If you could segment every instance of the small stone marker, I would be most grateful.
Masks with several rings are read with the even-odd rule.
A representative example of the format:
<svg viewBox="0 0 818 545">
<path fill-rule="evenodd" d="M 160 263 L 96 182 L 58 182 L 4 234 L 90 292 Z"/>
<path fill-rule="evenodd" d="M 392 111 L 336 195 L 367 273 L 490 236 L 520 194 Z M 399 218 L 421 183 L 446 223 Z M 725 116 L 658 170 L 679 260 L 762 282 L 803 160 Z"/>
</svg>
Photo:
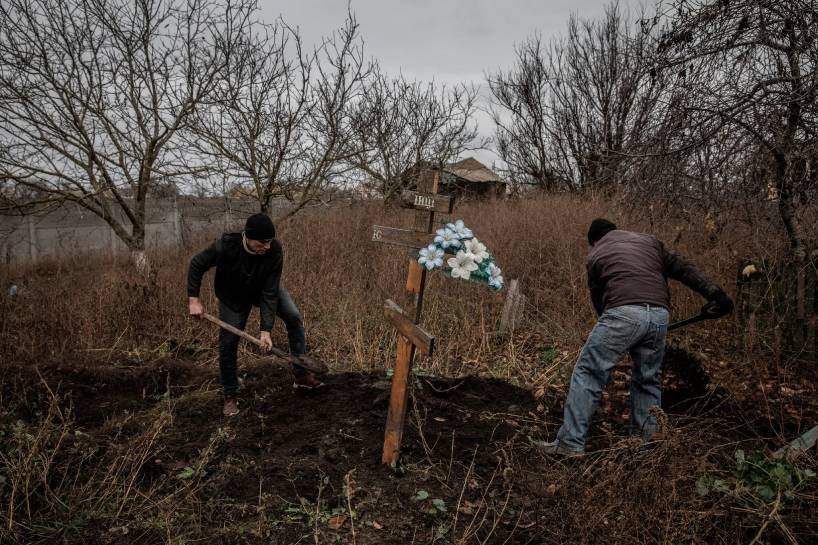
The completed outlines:
<svg viewBox="0 0 818 545">
<path fill-rule="evenodd" d="M 510 280 L 508 293 L 503 308 L 499 330 L 500 335 L 509 335 L 513 333 L 516 325 L 521 318 L 525 302 L 525 296 L 520 292 L 519 283 L 517 279 Z"/>
</svg>

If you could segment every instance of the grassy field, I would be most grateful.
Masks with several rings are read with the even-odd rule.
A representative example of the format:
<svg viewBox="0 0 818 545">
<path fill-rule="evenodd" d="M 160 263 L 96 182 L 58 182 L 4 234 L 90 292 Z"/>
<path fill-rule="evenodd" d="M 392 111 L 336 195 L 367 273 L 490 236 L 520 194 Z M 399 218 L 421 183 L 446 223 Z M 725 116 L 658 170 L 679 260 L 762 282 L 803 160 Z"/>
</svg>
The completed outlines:
<svg viewBox="0 0 818 545">
<path fill-rule="evenodd" d="M 412 213 L 372 203 L 308 210 L 277 228 L 286 252 L 283 282 L 304 314 L 310 351 L 330 365 L 329 389 L 319 396 L 294 396 L 287 371 L 248 345 L 240 349 L 242 415 L 229 421 L 221 417 L 215 327 L 187 316 L 185 284 L 188 259 L 219 233 L 194 233 L 186 249 L 151 254 L 155 276 L 149 281 L 133 273 L 127 260 L 100 256 L 78 256 L 5 269 L 1 280 L 19 285 L 18 296 L 2 298 L 0 420 L 0 543 L 810 543 L 818 540 L 818 515 L 815 450 L 791 462 L 773 462 L 768 454 L 818 423 L 817 364 L 789 346 L 769 315 L 749 328 L 746 313 L 671 333 L 662 412 L 663 440 L 648 450 L 626 438 L 628 362 L 615 370 L 591 432 L 588 457 L 569 460 L 545 458 L 529 447 L 529 438 L 554 438 L 573 362 L 594 320 L 585 282 L 586 228 L 592 218 L 604 215 L 624 228 L 653 233 L 684 254 L 737 298 L 739 271 L 749 261 L 766 264 L 761 273 L 771 286 L 788 249 L 770 210 L 745 208 L 715 217 L 689 210 L 636 210 L 613 199 L 553 196 L 458 206 L 457 213 L 494 254 L 507 282 L 517 278 L 527 301 L 521 324 L 508 337 L 497 334 L 505 293 L 431 274 L 422 322 L 436 337 L 436 356 L 417 361 L 401 466 L 397 471 L 380 466 L 380 452 L 396 335 L 381 313 L 386 297 L 402 302 L 408 259 L 407 251 L 370 242 L 371 224 L 410 227 Z M 704 301 L 681 286 L 674 286 L 674 319 L 695 314 Z M 692 384 L 685 369 L 706 370 L 710 384 Z M 203 293 L 206 309 L 216 311 L 209 275 Z M 286 348 L 285 328 L 277 322 L 273 341 Z M 812 242 L 818 240 L 816 222 L 808 222 Z M 247 329 L 258 333 L 256 314 Z"/>
</svg>

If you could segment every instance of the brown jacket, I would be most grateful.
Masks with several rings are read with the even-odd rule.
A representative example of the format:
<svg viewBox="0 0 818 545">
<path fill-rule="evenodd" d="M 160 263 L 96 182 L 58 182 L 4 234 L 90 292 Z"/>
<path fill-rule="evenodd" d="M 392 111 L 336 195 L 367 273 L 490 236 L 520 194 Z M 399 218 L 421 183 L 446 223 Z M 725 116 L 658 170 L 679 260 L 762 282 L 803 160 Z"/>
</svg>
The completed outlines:
<svg viewBox="0 0 818 545">
<path fill-rule="evenodd" d="M 706 277 L 683 257 L 667 247 L 654 236 L 622 230 L 613 230 L 597 241 L 588 254 L 587 264 L 588 282 L 593 304 L 598 314 L 609 308 L 630 304 L 645 303 L 670 308 L 670 297 L 667 278 L 679 281 L 708 299 L 721 288 Z"/>
</svg>

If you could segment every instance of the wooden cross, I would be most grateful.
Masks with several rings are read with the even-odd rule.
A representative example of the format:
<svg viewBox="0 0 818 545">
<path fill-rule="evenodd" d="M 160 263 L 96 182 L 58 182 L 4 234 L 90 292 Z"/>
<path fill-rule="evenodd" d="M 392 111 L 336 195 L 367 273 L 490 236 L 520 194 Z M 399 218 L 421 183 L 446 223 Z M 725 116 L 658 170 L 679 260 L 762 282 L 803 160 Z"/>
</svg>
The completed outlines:
<svg viewBox="0 0 818 545">
<path fill-rule="evenodd" d="M 408 398 L 408 382 L 415 354 L 418 350 L 426 356 L 431 356 L 434 346 L 434 337 L 420 326 L 427 270 L 413 257 L 410 261 L 406 289 L 411 297 L 409 308 L 405 310 L 391 300 L 386 300 L 384 308 L 385 316 L 400 333 L 398 337 L 396 361 L 393 374 L 383 449 L 382 462 L 394 466 L 399 457 Z M 419 178 L 416 191 L 403 191 L 401 195 L 402 205 L 416 210 L 413 231 L 373 225 L 372 241 L 408 247 L 416 250 L 433 243 L 434 217 L 436 212 L 451 213 L 453 206 L 453 198 L 437 194 L 440 174 L 436 171 L 423 171 Z"/>
</svg>

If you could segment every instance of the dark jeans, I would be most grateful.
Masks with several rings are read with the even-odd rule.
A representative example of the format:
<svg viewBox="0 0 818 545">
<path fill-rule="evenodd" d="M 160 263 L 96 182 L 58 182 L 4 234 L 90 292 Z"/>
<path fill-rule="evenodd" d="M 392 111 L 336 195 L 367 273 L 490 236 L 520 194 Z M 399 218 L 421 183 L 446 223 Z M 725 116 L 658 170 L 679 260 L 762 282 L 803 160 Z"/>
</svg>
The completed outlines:
<svg viewBox="0 0 818 545">
<path fill-rule="evenodd" d="M 219 352 L 220 374 L 221 383 L 224 389 L 224 395 L 230 397 L 235 396 L 238 390 L 237 365 L 237 356 L 239 340 L 238 336 L 220 328 L 219 337 Z M 286 327 L 291 355 L 300 355 L 305 353 L 305 333 L 301 315 L 289 294 L 284 288 L 279 287 L 279 302 L 276 312 L 276 316 L 282 319 Z M 252 307 L 242 312 L 235 312 L 220 301 L 219 306 L 219 318 L 229 324 L 244 331 Z M 293 370 L 296 376 L 301 376 L 306 372 L 302 367 L 293 365 Z"/>
</svg>

